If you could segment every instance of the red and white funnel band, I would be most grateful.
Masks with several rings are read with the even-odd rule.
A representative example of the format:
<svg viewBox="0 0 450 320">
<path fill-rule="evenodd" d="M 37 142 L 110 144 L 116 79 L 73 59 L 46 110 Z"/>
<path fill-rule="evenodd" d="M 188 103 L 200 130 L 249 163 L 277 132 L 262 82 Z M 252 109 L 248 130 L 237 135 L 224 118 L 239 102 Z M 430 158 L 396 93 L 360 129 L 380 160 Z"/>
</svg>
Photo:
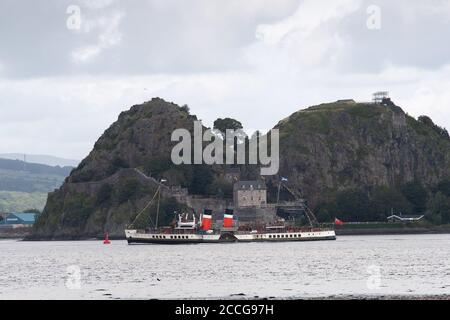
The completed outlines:
<svg viewBox="0 0 450 320">
<path fill-rule="evenodd" d="M 226 213 L 224 214 L 223 227 L 226 228 L 231 228 L 233 225 L 233 214 L 231 213 L 232 214 L 228 213 Z"/>
<path fill-rule="evenodd" d="M 201 229 L 205 231 L 211 230 L 212 224 L 212 214 L 211 210 L 204 210 L 204 212 L 202 216 Z"/>
</svg>

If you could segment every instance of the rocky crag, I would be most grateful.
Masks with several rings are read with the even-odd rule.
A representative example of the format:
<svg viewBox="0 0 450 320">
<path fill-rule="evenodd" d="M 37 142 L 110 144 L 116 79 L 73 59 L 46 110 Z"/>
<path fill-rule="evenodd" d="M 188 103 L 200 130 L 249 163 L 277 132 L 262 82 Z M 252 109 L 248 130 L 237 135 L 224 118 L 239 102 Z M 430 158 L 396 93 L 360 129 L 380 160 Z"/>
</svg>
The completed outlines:
<svg viewBox="0 0 450 320">
<path fill-rule="evenodd" d="M 226 167 L 217 165 L 173 165 L 170 159 L 171 150 L 175 143 L 170 141 L 171 133 L 178 128 L 185 128 L 192 133 L 194 116 L 190 114 L 187 106 L 180 107 L 156 97 L 145 104 L 133 106 L 129 111 L 121 113 L 117 121 L 99 138 L 92 151 L 69 176 L 61 188 L 49 194 L 47 205 L 35 225 L 30 239 L 74 239 L 100 236 L 107 231 L 113 236 L 123 236 L 123 230 L 152 197 L 161 178 L 166 178 L 160 212 L 171 212 L 192 207 L 198 208 L 205 204 L 225 207 L 230 204 L 232 185 L 225 177 Z M 279 177 L 287 177 L 291 187 L 301 191 L 313 206 L 322 200 L 328 194 L 337 190 L 353 189 L 368 190 L 375 186 L 398 186 L 414 180 L 431 187 L 450 176 L 450 140 L 445 130 L 435 126 L 429 118 L 414 119 L 388 100 L 379 105 L 346 100 L 315 106 L 297 112 L 275 125 L 280 131 L 280 170 L 278 175 L 266 178 L 272 200 Z M 254 180 L 257 171 L 254 167 L 241 166 L 241 178 Z M 159 224 L 169 224 L 173 216 L 164 213 Z M 150 208 L 142 223 L 155 214 L 155 208 Z"/>
</svg>

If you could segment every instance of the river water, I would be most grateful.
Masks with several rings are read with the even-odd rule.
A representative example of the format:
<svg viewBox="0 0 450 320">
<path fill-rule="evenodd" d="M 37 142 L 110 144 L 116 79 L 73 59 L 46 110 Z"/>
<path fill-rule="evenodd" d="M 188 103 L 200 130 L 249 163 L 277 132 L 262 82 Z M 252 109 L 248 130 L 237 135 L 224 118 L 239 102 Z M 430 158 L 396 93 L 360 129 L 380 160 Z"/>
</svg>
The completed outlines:
<svg viewBox="0 0 450 320">
<path fill-rule="evenodd" d="M 8 240 L 0 240 L 0 299 L 104 299 L 251 298 L 291 298 L 385 296 L 396 295 L 450 295 L 450 235 L 390 235 L 386 236 L 340 236 L 336 241 L 269 243 L 205 244 L 191 245 L 129 245 L 124 241 L 112 241 L 112 245 L 103 245 L 101 241 L 55 242 L 28 242 Z"/>
</svg>

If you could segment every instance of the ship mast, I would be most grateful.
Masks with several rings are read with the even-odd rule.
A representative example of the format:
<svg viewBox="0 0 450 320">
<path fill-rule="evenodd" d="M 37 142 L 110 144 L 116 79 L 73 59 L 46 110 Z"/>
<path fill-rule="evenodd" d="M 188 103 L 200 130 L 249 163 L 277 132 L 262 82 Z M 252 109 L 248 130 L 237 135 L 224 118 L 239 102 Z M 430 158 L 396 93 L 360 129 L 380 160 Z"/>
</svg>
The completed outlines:
<svg viewBox="0 0 450 320">
<path fill-rule="evenodd" d="M 144 212 L 145 210 L 151 206 L 156 197 L 158 195 L 157 204 L 156 222 L 154 225 L 150 215 L 149 217 L 150 221 L 150 222 L 154 227 L 156 229 L 158 228 L 159 210 L 160 205 L 161 193 L 162 183 L 166 182 L 168 180 L 162 179 L 159 183 L 158 187 L 152 198 L 146 205 L 136 216 L 132 223 L 129 226 L 130 228 L 135 226 L 133 225 Z"/>
<path fill-rule="evenodd" d="M 161 192 L 161 187 L 163 183 L 167 181 L 168 180 L 162 179 L 161 178 L 158 188 L 157 192 L 158 192 L 157 210 L 156 216 L 155 229 L 158 229 L 159 211 L 160 206 Z"/>
<path fill-rule="evenodd" d="M 158 189 L 158 196 L 157 207 L 156 218 L 155 225 L 155 229 L 158 229 L 158 222 L 159 216 L 160 200 L 161 194 L 160 190 L 161 186 L 159 186 Z"/>
</svg>

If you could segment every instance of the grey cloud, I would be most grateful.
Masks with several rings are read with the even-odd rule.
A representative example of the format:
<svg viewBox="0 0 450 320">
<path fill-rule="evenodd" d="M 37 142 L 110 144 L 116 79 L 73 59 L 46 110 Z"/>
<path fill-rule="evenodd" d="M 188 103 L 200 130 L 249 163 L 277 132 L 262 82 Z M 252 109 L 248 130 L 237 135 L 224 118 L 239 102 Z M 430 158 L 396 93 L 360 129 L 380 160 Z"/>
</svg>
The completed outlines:
<svg viewBox="0 0 450 320">
<path fill-rule="evenodd" d="M 377 72 L 390 64 L 405 67 L 412 67 L 435 70 L 450 63 L 450 44 L 447 40 L 450 24 L 450 3 L 444 0 L 440 1 L 409 1 L 403 0 L 397 1 L 379 0 L 377 1 L 364 1 L 359 10 L 340 21 L 336 32 L 341 35 L 348 41 L 340 59 L 338 71 L 351 72 Z M 366 10 L 368 6 L 376 4 L 381 10 L 381 30 L 369 30 L 366 26 L 367 14 Z"/>
<path fill-rule="evenodd" d="M 238 68 L 241 49 L 254 39 L 254 30 L 261 21 L 269 22 L 284 17 L 297 6 L 297 0 L 269 1 L 252 1 L 245 2 L 234 0 L 225 2 L 206 0 L 180 1 L 143 1 L 139 0 L 121 1 L 98 1 L 93 3 L 81 0 L 59 0 L 45 1 L 5 0 L 0 3 L 0 38 L 2 42 L 0 49 L 0 60 L 8 66 L 4 72 L 9 77 L 33 77 L 92 73 L 115 74 L 181 73 L 190 72 L 218 71 Z M 74 32 L 66 29 L 67 7 L 74 4 L 81 8 L 82 23 L 91 23 L 97 19 L 111 17 L 115 12 L 125 15 L 118 27 L 121 37 L 120 44 L 104 50 L 90 61 L 75 64 L 72 58 L 73 52 L 83 48 L 96 46 L 101 35 L 101 28 L 94 29 L 90 32 Z"/>
<path fill-rule="evenodd" d="M 159 96 L 179 104 L 187 103 L 193 111 L 209 125 L 218 116 L 237 117 L 248 128 L 262 129 L 272 127 L 276 121 L 305 106 L 343 98 L 370 99 L 371 92 L 382 89 L 390 90 L 394 100 L 414 116 L 429 114 L 439 125 L 450 126 L 448 107 L 450 103 L 450 46 L 447 42 L 450 7 L 446 1 L 389 1 L 341 0 L 349 9 L 323 20 L 321 15 L 330 2 L 286 0 L 126 0 L 48 0 L 44 1 L 2 0 L 0 4 L 0 137 L 0 152 L 51 153 L 72 158 L 84 158 L 98 137 L 120 113 L 131 105 Z M 258 37 L 258 31 L 284 25 L 287 20 L 294 27 L 274 44 L 268 44 Z M 80 5 L 84 24 L 79 32 L 66 29 L 66 9 L 69 4 Z M 369 4 L 379 5 L 382 10 L 382 28 L 378 32 L 366 29 L 366 9 Z M 306 34 L 296 31 L 296 12 L 300 5 L 307 3 L 306 10 L 314 4 L 312 14 L 299 15 L 301 24 L 306 24 Z M 95 52 L 85 61 L 73 59 L 77 53 Z"/>
</svg>

